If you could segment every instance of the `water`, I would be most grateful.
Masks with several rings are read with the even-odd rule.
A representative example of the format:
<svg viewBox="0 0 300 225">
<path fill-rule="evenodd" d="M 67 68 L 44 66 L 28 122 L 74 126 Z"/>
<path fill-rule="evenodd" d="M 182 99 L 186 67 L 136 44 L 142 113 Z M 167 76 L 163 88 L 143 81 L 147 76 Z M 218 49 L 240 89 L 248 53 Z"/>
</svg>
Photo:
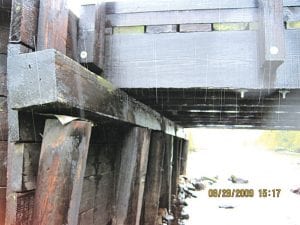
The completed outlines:
<svg viewBox="0 0 300 225">
<path fill-rule="evenodd" d="M 204 150 L 190 155 L 188 163 L 188 173 L 190 177 L 213 176 L 219 175 L 219 182 L 198 193 L 198 199 L 189 199 L 189 206 L 187 210 L 190 215 L 190 219 L 185 225 L 197 225 L 201 224 L 210 225 L 216 224 L 229 225 L 267 224 L 278 225 L 300 225 L 300 196 L 291 192 L 290 189 L 300 187 L 300 154 L 277 153 L 265 150 L 255 146 L 244 147 L 231 144 L 231 148 L 221 143 L 222 147 L 208 150 Z M 225 189 L 253 189 L 255 194 L 254 198 L 216 198 L 208 197 L 208 188 Z M 259 197 L 259 190 L 263 188 L 270 189 L 281 189 L 279 197 L 269 197 L 265 198 Z M 249 180 L 249 184 L 233 184 L 227 180 L 232 175 Z M 223 209 L 218 207 L 221 205 L 227 205 L 234 206 L 234 209 Z"/>
</svg>

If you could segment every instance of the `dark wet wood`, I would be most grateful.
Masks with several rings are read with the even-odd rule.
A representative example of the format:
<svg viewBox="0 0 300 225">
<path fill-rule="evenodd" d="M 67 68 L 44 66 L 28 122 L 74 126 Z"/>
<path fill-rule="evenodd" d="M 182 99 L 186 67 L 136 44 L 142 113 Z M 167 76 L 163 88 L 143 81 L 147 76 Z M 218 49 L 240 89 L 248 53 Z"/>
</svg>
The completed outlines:
<svg viewBox="0 0 300 225">
<path fill-rule="evenodd" d="M 37 30 L 38 19 L 39 9 L 39 0 L 12 0 L 12 9 L 11 13 L 12 13 L 11 19 L 10 34 L 9 41 L 12 43 L 21 43 L 33 49 L 35 49 L 36 44 Z"/>
<path fill-rule="evenodd" d="M 7 183 L 7 153 L 8 145 L 6 141 L 0 141 L 0 187 L 6 187 Z"/>
<path fill-rule="evenodd" d="M 173 147 L 174 137 L 172 136 L 167 135 L 166 138 L 166 149 L 164 157 L 163 170 L 162 180 L 161 191 L 160 197 L 159 208 L 165 208 L 170 209 L 171 205 L 171 198 L 172 192 L 171 194 L 172 182 L 172 171 L 173 165 L 172 167 L 173 159 Z"/>
<path fill-rule="evenodd" d="M 143 200 L 144 189 L 146 177 L 147 169 L 148 158 L 150 139 L 150 130 L 143 128 L 135 127 L 130 129 L 128 133 L 125 137 L 122 143 L 122 149 L 119 174 L 116 195 L 116 201 L 115 224 L 118 225 L 139 225 Z"/>
<path fill-rule="evenodd" d="M 81 196 L 83 179 L 85 168 L 92 123 L 83 121 L 73 121 L 66 125 L 62 125 L 58 120 L 47 119 L 45 127 L 38 172 L 37 187 L 35 197 L 34 217 L 33 224 L 38 225 L 43 224 L 47 225 L 68 224 L 77 224 Z"/>
<path fill-rule="evenodd" d="M 0 225 L 5 225 L 5 220 L 6 204 L 6 188 L 4 187 L 0 187 Z"/>
<path fill-rule="evenodd" d="M 67 0 L 44 0 L 40 1 L 39 16 L 38 28 L 37 49 L 40 50 L 52 48 L 57 50 L 66 55 L 67 38 L 68 34 L 68 24 L 69 10 L 67 6 Z"/>
<path fill-rule="evenodd" d="M 5 97 L 0 97 L 0 141 L 7 141 L 8 139 L 8 126 L 7 109 L 7 98 Z"/>
<path fill-rule="evenodd" d="M 188 144 L 189 144 L 187 140 L 182 140 L 182 149 L 181 160 L 180 158 L 181 162 L 180 174 L 186 175 L 187 164 L 188 156 Z"/>
<path fill-rule="evenodd" d="M 9 190 L 7 190 L 6 213 L 6 221 L 5 225 L 28 225 L 32 224 L 33 215 L 34 197 L 34 191 L 31 191 L 23 193 L 9 192 Z"/>
<path fill-rule="evenodd" d="M 157 225 L 157 219 L 159 204 L 160 191 L 161 187 L 162 179 L 162 172 L 164 159 L 165 149 L 165 134 L 158 132 L 152 132 L 151 137 L 148 164 L 146 180 L 144 197 L 143 210 L 143 216 L 141 219 L 141 224 L 146 225 Z"/>
</svg>

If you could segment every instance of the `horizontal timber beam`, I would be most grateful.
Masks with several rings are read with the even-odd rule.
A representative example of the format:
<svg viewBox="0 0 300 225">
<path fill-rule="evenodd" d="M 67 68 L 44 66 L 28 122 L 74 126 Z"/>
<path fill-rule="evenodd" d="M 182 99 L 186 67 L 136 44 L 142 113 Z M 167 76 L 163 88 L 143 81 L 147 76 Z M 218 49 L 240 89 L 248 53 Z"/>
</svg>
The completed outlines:
<svg viewBox="0 0 300 225">
<path fill-rule="evenodd" d="M 131 98 L 124 92 L 120 90 L 104 79 L 91 72 L 79 64 L 62 54 L 52 49 L 49 49 L 41 51 L 8 57 L 8 74 L 9 80 L 8 84 L 10 93 L 10 104 L 12 108 L 19 111 L 24 110 L 33 110 L 37 113 L 52 113 L 74 115 L 87 118 L 95 122 L 100 122 L 106 119 L 125 122 L 154 130 L 162 131 L 168 134 L 185 138 L 183 129 L 143 104 Z"/>
<path fill-rule="evenodd" d="M 164 0 L 159 3 L 150 1 L 127 1 L 109 2 L 107 3 L 106 12 L 107 14 L 122 13 L 154 12 L 159 11 L 183 10 L 206 9 L 211 9 L 242 8 L 251 8 L 258 7 L 257 0 L 238 0 L 240 1 L 232 0 L 224 0 L 220 1 L 202 0 L 203 1 L 193 0 L 183 1 L 179 0 L 173 1 L 175 0 Z M 299 6 L 300 2 L 297 0 L 283 0 L 284 6 Z"/>
</svg>

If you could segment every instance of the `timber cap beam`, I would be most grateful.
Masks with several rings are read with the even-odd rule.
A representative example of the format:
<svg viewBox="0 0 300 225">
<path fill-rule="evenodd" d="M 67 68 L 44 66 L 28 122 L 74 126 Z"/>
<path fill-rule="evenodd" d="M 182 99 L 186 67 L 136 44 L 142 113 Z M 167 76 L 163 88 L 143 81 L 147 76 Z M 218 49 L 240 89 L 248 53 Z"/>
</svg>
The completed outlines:
<svg viewBox="0 0 300 225">
<path fill-rule="evenodd" d="M 10 93 L 10 104 L 13 109 L 20 111 L 33 110 L 37 113 L 53 113 L 84 117 L 96 123 L 108 120 L 113 121 L 119 121 L 136 125 L 154 130 L 158 130 L 174 136 L 185 138 L 184 130 L 171 121 L 163 117 L 158 113 L 152 109 L 130 97 L 124 92 L 114 86 L 109 82 L 93 73 L 76 62 L 61 53 L 51 49 L 8 57 L 8 85 Z"/>
</svg>

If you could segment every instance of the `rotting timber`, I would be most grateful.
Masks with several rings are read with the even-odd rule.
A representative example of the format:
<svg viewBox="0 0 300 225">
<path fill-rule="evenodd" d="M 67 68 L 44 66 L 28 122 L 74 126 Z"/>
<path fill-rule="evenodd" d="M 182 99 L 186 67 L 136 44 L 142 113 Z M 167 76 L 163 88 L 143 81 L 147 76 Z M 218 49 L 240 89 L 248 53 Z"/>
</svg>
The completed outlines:
<svg viewBox="0 0 300 225">
<path fill-rule="evenodd" d="M 192 1 L 168 0 L 153 4 L 146 1 L 133 3 L 123 2 L 83 5 L 79 18 L 69 10 L 67 0 L 2 0 L 0 4 L 0 225 L 56 225 L 61 224 L 78 225 L 122 225 L 155 224 L 159 207 L 172 209 L 171 197 L 177 194 L 178 177 L 185 172 L 187 152 L 187 141 L 182 127 L 194 127 L 201 126 L 275 129 L 299 129 L 299 52 L 300 4 L 298 0 Z M 58 115 L 76 117 L 74 121 L 62 125 L 57 119 Z"/>
</svg>

